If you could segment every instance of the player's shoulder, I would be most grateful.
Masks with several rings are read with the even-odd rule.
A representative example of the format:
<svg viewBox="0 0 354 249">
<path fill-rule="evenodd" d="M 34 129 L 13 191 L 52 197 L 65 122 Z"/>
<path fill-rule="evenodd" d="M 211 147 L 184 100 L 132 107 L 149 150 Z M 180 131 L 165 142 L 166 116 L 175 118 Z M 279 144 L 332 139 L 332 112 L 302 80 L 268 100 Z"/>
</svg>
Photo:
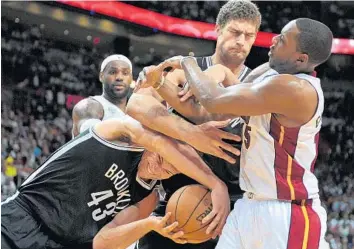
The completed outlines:
<svg viewBox="0 0 354 249">
<path fill-rule="evenodd" d="M 288 74 L 280 74 L 276 76 L 275 76 L 271 82 L 269 83 L 274 85 L 275 86 L 280 86 L 286 88 L 290 90 L 296 91 L 296 93 L 300 92 L 305 91 L 315 92 L 316 91 L 309 80 L 307 79 L 301 78 L 296 75 Z"/>
<path fill-rule="evenodd" d="M 302 89 L 300 88 L 304 87 L 305 81 L 299 78 L 294 75 L 288 74 L 277 74 L 272 77 L 266 78 L 265 79 L 263 83 L 266 86 L 270 88 L 289 89 Z"/>
<path fill-rule="evenodd" d="M 280 98 L 284 97 L 288 101 L 294 102 L 295 100 L 300 106 L 304 99 L 309 100 L 317 96 L 317 91 L 308 80 L 300 78 L 295 75 L 287 74 L 279 74 L 272 77 L 264 82 L 264 90 L 269 93 L 275 97 Z"/>
<path fill-rule="evenodd" d="M 94 98 L 90 96 L 90 97 L 85 98 L 79 101 L 74 107 L 75 108 L 81 108 L 89 106 L 102 106 L 102 105 L 99 101 Z"/>
<path fill-rule="evenodd" d="M 95 99 L 91 97 L 87 97 L 87 98 L 81 100 L 74 106 L 73 110 L 73 114 L 78 116 L 83 117 L 91 116 L 95 118 L 99 118 L 103 117 L 104 111 L 103 107 L 101 103 Z"/>
</svg>

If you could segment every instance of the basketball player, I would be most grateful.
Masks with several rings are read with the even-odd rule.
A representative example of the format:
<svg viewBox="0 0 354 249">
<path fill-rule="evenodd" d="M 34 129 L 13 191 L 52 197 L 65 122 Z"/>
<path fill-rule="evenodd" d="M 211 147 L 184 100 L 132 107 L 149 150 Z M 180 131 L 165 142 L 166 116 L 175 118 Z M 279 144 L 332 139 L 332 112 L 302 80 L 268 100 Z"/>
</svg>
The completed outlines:
<svg viewBox="0 0 354 249">
<path fill-rule="evenodd" d="M 130 85 L 132 81 L 132 63 L 125 55 L 115 54 L 105 58 L 101 65 L 100 70 L 99 79 L 103 86 L 103 94 L 86 98 L 82 100 L 74 106 L 72 115 L 73 119 L 73 124 L 72 133 L 73 137 L 77 136 L 80 132 L 85 131 L 88 127 L 97 122 L 111 118 L 119 118 L 124 116 L 125 112 Z M 81 122 L 83 120 L 87 121 L 85 123 Z"/>
<path fill-rule="evenodd" d="M 192 57 L 166 62 L 166 66 L 182 67 L 185 73 L 193 93 L 205 108 L 212 113 L 243 116 L 246 124 L 244 128 L 244 140 L 242 149 L 240 183 L 242 189 L 246 192 L 243 199 L 237 201 L 234 208 L 227 221 L 218 244 L 216 248 L 276 248 L 280 249 L 293 248 L 329 248 L 324 239 L 326 228 L 326 211 L 321 207 L 318 192 L 318 182 L 314 172 L 321 121 L 324 105 L 324 98 L 319 79 L 311 75 L 315 68 L 330 58 L 333 36 L 329 28 L 321 22 L 306 18 L 299 18 L 288 23 L 279 35 L 273 38 L 269 54 L 269 69 L 250 84 L 240 84 L 226 88 L 219 87 L 211 78 L 206 76 Z"/>
<path fill-rule="evenodd" d="M 194 146 L 194 136 L 183 136 L 183 131 L 190 129 L 188 123 L 183 120 L 198 124 L 211 120 L 220 120 L 218 115 L 210 114 L 199 104 L 191 99 L 181 102 L 178 97 L 178 93 L 181 89 L 177 85 L 184 85 L 186 81 L 182 70 L 177 70 L 168 74 L 162 86 L 157 78 L 151 88 L 144 86 L 133 94 L 127 106 L 127 112 L 146 126 L 170 136 L 181 139 Z M 248 1 L 228 1 L 221 9 L 218 15 L 216 29 L 218 36 L 215 53 L 211 56 L 197 58 L 198 65 L 212 77 L 218 77 L 218 63 L 227 66 L 234 80 L 230 81 L 233 85 L 236 81 L 243 81 L 251 70 L 243 64 L 255 40 L 261 21 L 261 15 L 256 5 Z M 236 165 L 217 154 L 210 153 L 202 155 L 205 161 L 219 178 L 225 182 L 228 187 L 232 207 L 236 200 L 242 196 L 238 180 L 239 172 L 238 161 Z M 191 244 L 179 245 L 153 232 L 139 240 L 138 249 L 163 248 L 215 248 L 217 242 L 213 240 L 196 245 Z M 160 215 L 165 213 L 166 204 L 170 197 L 177 189 L 186 185 L 195 183 L 195 181 L 183 175 L 176 175 L 161 182 L 166 193 L 165 199 L 161 201 L 159 206 L 155 213 Z M 242 125 L 239 118 L 234 120 L 235 116 L 229 116 L 232 120 L 225 130 L 234 134 L 241 134 Z M 175 115 L 169 115 L 161 103 L 164 99 L 173 108 L 169 109 L 170 113 L 176 114 L 184 119 L 179 118 Z M 222 230 L 222 224 L 214 232 L 214 237 Z M 233 144 L 235 148 L 240 148 L 240 144 Z M 230 86 L 225 83 L 225 87 Z"/>
<path fill-rule="evenodd" d="M 124 116 L 126 107 L 127 97 L 129 90 L 129 86 L 132 80 L 132 65 L 129 59 L 122 55 L 110 55 L 102 62 L 99 77 L 103 85 L 103 94 L 100 96 L 89 97 L 82 100 L 74 106 L 73 113 L 73 123 L 72 136 L 76 136 L 98 122 L 112 118 L 119 118 Z M 184 129 L 185 132 L 178 138 L 189 137 L 193 134 L 193 142 L 190 142 L 194 147 L 203 152 L 209 153 L 220 156 L 232 163 L 236 161 L 220 148 L 235 154 L 239 155 L 239 151 L 221 140 L 230 135 L 217 130 L 212 122 L 208 125 L 192 126 L 187 123 L 189 129 Z M 149 111 L 154 113 L 154 108 Z"/>
<path fill-rule="evenodd" d="M 177 225 L 164 227 L 169 215 L 162 219 L 153 217 L 147 218 L 156 205 L 157 196 L 152 191 L 155 181 L 142 184 L 136 181 L 137 167 L 143 152 L 142 146 L 153 152 L 157 152 L 166 160 L 173 165 L 172 169 L 167 167 L 169 171 L 174 169 L 191 177 L 211 189 L 213 205 L 221 207 L 228 206 L 228 194 L 223 182 L 218 179 L 190 146 L 178 142 L 165 136 L 143 128 L 139 122 L 126 115 L 119 119 L 112 119 L 101 122 L 83 132 L 77 137 L 60 148 L 23 183 L 16 194 L 1 204 L 1 242 L 3 248 L 92 248 L 92 243 L 95 248 L 125 248 L 149 231 L 153 230 L 180 243 L 184 243 L 184 239 L 179 239 L 184 233 L 169 234 Z"/>
<path fill-rule="evenodd" d="M 129 86 L 132 80 L 132 64 L 129 59 L 122 55 L 111 55 L 102 62 L 100 72 L 100 80 L 103 85 L 103 92 L 102 96 L 96 96 L 87 98 L 79 102 L 73 109 L 73 137 L 84 131 L 89 127 L 103 120 L 114 118 L 120 118 L 124 116 L 127 99 L 127 95 L 129 90 Z M 221 140 L 229 136 L 229 135 L 220 131 L 211 125 L 202 125 L 200 126 L 196 126 L 192 129 L 186 130 L 186 137 L 191 137 L 192 133 L 196 141 L 193 145 L 202 151 L 215 151 L 234 163 L 234 159 L 220 149 L 219 146 L 234 153 L 238 153 L 239 152 Z M 227 210 L 223 211 L 219 209 L 219 213 L 223 215 L 226 220 L 227 215 Z M 139 174 L 136 179 L 138 181 L 142 184 L 144 183 Z M 145 163 L 141 168 L 142 170 L 138 173 L 144 173 L 144 165 L 150 165 Z M 155 171 L 154 174 L 148 174 L 151 177 L 157 178 Z M 149 159 L 152 159 L 157 157 L 154 155 L 150 155 Z M 154 167 L 159 171 L 162 169 L 159 167 Z M 219 207 L 223 207 L 222 203 Z M 151 164 L 157 164 L 157 162 Z"/>
</svg>

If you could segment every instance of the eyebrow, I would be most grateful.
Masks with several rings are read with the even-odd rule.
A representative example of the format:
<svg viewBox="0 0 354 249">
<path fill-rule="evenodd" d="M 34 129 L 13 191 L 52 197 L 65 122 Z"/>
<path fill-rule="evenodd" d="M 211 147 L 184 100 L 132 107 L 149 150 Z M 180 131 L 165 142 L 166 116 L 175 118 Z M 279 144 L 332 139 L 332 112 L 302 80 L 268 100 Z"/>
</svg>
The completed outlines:
<svg viewBox="0 0 354 249">
<path fill-rule="evenodd" d="M 284 34 L 285 33 L 280 33 L 280 35 L 281 39 L 285 42 L 287 42 L 287 40 Z"/>
<path fill-rule="evenodd" d="M 254 33 L 252 32 L 245 32 L 241 30 L 233 28 L 230 27 L 229 30 L 233 32 L 237 32 L 246 34 L 247 35 L 255 35 L 255 31 Z"/>
</svg>

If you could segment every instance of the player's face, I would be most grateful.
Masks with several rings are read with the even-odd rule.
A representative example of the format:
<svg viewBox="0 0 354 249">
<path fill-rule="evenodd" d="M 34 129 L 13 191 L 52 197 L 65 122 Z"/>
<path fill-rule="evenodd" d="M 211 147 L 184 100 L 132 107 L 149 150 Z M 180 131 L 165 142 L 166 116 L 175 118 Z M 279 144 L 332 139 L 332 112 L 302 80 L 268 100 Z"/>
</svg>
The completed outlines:
<svg viewBox="0 0 354 249">
<path fill-rule="evenodd" d="M 128 94 L 130 86 L 132 79 L 132 73 L 129 66 L 126 62 L 118 61 L 113 61 L 108 63 L 105 69 L 100 75 L 100 79 L 103 85 L 104 91 L 109 97 L 116 99 L 120 99 L 126 97 Z"/>
<path fill-rule="evenodd" d="M 270 48 L 269 57 L 269 61 L 270 67 L 279 72 L 280 73 L 293 73 L 298 71 L 299 66 L 300 68 L 306 58 L 305 54 L 298 51 L 297 46 L 297 35 L 299 34 L 299 30 L 297 28 L 295 21 L 291 21 L 284 27 L 279 35 L 275 36 L 272 40 L 272 44 Z"/>
<path fill-rule="evenodd" d="M 245 60 L 249 53 L 256 38 L 257 32 L 257 24 L 248 20 L 231 20 L 223 28 L 217 27 L 218 36 L 216 49 L 221 56 L 221 59 L 227 63 L 234 64 L 241 63 Z"/>
</svg>

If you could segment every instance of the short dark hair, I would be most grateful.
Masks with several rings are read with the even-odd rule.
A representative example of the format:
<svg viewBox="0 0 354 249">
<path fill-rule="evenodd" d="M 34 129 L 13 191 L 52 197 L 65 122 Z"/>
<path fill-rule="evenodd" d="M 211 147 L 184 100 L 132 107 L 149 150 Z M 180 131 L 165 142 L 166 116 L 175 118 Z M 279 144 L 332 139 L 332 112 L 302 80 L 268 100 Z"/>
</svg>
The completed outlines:
<svg viewBox="0 0 354 249">
<path fill-rule="evenodd" d="M 243 20 L 248 20 L 254 22 L 257 26 L 257 30 L 259 29 L 261 22 L 261 14 L 256 4 L 252 3 L 251 1 L 245 0 L 231 0 L 222 6 L 222 7 L 219 12 L 217 17 L 216 24 L 223 28 L 229 21 L 234 20 L 242 19 Z"/>
<path fill-rule="evenodd" d="M 331 54 L 332 43 L 333 39 L 333 35 L 330 29 L 324 24 L 318 21 L 312 19 L 306 18 L 300 18 L 296 20 L 296 25 L 299 31 L 297 38 L 297 49 L 301 52 L 308 54 L 309 58 L 309 62 L 317 65 L 321 64 L 327 60 Z"/>
</svg>

